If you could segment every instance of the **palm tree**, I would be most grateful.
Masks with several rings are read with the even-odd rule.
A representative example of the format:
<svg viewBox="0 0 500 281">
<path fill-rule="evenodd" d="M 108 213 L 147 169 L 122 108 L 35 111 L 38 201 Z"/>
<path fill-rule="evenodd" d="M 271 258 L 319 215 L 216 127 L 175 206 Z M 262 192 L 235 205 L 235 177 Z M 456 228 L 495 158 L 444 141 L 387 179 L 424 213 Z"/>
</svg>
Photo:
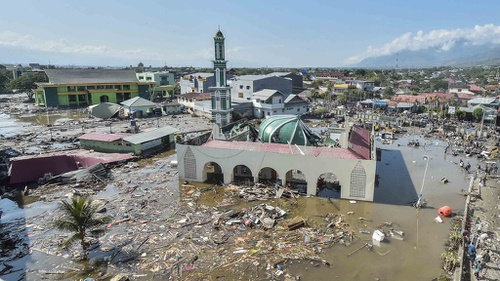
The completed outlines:
<svg viewBox="0 0 500 281">
<path fill-rule="evenodd" d="M 111 221 L 111 216 L 96 217 L 99 206 L 94 205 L 91 198 L 76 196 L 72 198 L 71 202 L 65 201 L 61 201 L 60 209 L 63 213 L 62 219 L 56 220 L 53 225 L 60 230 L 75 232 L 71 237 L 62 243 L 62 247 L 65 248 L 79 241 L 83 251 L 83 259 L 87 259 L 87 245 L 85 240 L 88 235 L 97 236 L 105 232 L 105 228 L 99 228 L 99 226 Z"/>
</svg>

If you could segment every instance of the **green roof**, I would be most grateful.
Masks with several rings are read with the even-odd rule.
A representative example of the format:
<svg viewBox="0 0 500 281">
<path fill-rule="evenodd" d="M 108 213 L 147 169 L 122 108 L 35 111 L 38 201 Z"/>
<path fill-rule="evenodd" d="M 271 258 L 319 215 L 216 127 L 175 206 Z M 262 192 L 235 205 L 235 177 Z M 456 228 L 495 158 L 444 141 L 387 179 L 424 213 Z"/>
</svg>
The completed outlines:
<svg viewBox="0 0 500 281">
<path fill-rule="evenodd" d="M 291 115 L 276 115 L 268 118 L 262 122 L 259 128 L 259 138 L 262 142 L 287 144 L 289 142 L 292 144 L 310 146 L 315 144 L 320 138 L 316 135 L 301 121 L 299 116 Z"/>
</svg>

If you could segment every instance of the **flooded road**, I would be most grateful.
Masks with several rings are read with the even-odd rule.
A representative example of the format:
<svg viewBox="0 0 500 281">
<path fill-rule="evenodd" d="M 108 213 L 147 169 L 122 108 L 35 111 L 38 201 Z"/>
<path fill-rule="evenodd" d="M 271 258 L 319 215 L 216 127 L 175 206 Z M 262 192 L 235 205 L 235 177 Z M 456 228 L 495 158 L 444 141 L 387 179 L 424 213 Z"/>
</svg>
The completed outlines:
<svg viewBox="0 0 500 281">
<path fill-rule="evenodd" d="M 324 258 L 332 263 L 332 268 L 324 267 L 313 268 L 306 262 L 289 264 L 291 273 L 301 276 L 305 280 L 431 280 L 438 277 L 443 273 L 440 256 L 445 250 L 443 245 L 449 234 L 449 218 L 444 218 L 444 223 L 438 223 L 434 220 L 437 215 L 437 209 L 446 205 L 450 206 L 455 213 L 462 214 L 465 204 L 465 198 L 460 193 L 462 189 L 467 190 L 469 185 L 468 175 L 461 171 L 458 165 L 460 158 L 443 154 L 446 145 L 443 141 L 417 138 L 422 145 L 418 148 L 406 146 L 411 136 L 404 136 L 388 145 L 377 144 L 382 150 L 382 159 L 377 164 L 377 172 L 380 177 L 380 184 L 375 190 L 375 202 L 357 202 L 353 204 L 346 200 L 339 200 L 332 204 L 327 200 L 323 199 L 302 198 L 299 205 L 305 217 L 338 212 L 344 214 L 353 213 L 347 216 L 351 227 L 360 231 L 369 231 L 371 234 L 356 233 L 359 238 L 351 246 L 336 245 L 324 251 Z M 386 222 L 391 223 L 393 227 L 404 231 L 404 241 L 388 237 L 382 242 L 380 247 L 374 246 L 372 250 L 362 248 L 365 243 L 372 243 L 372 232 Z M 422 189 L 423 183 L 423 198 L 428 200 L 427 207 L 419 210 L 411 206 Z M 466 163 L 470 162 L 472 167 L 476 167 L 477 159 L 462 158 Z M 424 155 L 430 156 L 425 181 L 423 181 L 426 163 Z M 449 179 L 448 183 L 440 182 L 443 177 Z M 351 253 L 361 248 L 358 252 Z"/>
</svg>

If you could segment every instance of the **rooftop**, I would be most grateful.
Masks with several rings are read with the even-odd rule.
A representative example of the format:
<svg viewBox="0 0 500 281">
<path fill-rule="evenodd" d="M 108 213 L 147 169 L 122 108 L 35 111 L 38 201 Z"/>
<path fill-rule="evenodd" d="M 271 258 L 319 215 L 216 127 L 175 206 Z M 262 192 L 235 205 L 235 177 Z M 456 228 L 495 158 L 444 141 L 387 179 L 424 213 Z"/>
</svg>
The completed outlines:
<svg viewBox="0 0 500 281">
<path fill-rule="evenodd" d="M 221 149 L 251 151 L 284 154 L 294 154 L 301 155 L 301 151 L 307 156 L 349 159 L 363 159 L 362 157 L 346 149 L 334 147 L 300 146 L 300 150 L 294 145 L 271 143 L 249 142 L 226 141 L 216 140 L 211 140 L 204 144 L 203 147 L 217 148 Z"/>
<path fill-rule="evenodd" d="M 112 84 L 117 83 L 135 83 L 139 82 L 134 70 L 128 69 L 46 69 L 45 72 L 49 79 L 49 84 L 91 84 L 108 83 Z M 42 85 L 48 83 L 39 83 Z"/>
<path fill-rule="evenodd" d="M 130 135 L 131 134 L 121 133 L 110 134 L 94 133 L 88 133 L 79 137 L 80 140 L 100 141 L 103 142 L 111 142 L 119 140 L 125 137 Z"/>
<path fill-rule="evenodd" d="M 140 133 L 128 136 L 123 138 L 124 141 L 134 144 L 139 144 L 158 139 L 175 133 L 179 131 L 175 128 L 169 126 L 165 126 L 165 127 L 158 128 L 153 130 Z"/>
</svg>

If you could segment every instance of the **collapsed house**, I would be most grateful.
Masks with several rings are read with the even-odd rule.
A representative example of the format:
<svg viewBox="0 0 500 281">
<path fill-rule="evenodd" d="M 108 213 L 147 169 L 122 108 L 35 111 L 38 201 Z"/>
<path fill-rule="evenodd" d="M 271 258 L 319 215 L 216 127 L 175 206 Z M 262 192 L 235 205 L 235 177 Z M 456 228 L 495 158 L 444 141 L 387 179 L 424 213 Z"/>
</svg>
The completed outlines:
<svg viewBox="0 0 500 281">
<path fill-rule="evenodd" d="M 336 188 L 340 194 L 340 198 L 368 201 L 373 201 L 376 164 L 376 149 L 374 144 L 372 131 L 361 127 L 353 126 L 347 126 L 338 136 L 338 146 L 322 146 L 319 137 L 315 134 L 302 122 L 298 116 L 287 115 L 285 116 L 274 116 L 267 119 L 260 125 L 256 141 L 252 141 L 252 130 L 248 130 L 248 141 L 241 141 L 241 136 L 229 138 L 225 135 L 211 134 L 203 135 L 183 143 L 177 143 L 177 152 L 179 179 L 201 182 L 223 183 L 227 184 L 233 182 L 260 183 L 271 183 L 302 190 L 309 195 L 329 197 L 321 192 L 326 188 Z M 230 124 L 220 130 L 231 132 Z M 237 128 L 243 127 L 238 123 Z M 229 140 L 236 139 L 240 141 Z"/>
</svg>

